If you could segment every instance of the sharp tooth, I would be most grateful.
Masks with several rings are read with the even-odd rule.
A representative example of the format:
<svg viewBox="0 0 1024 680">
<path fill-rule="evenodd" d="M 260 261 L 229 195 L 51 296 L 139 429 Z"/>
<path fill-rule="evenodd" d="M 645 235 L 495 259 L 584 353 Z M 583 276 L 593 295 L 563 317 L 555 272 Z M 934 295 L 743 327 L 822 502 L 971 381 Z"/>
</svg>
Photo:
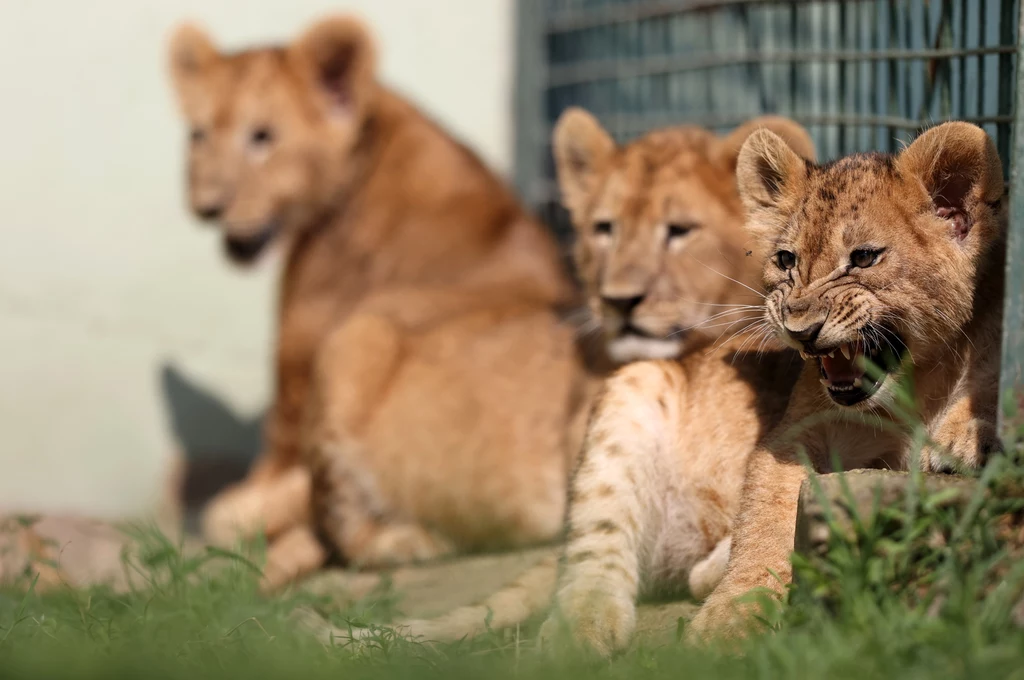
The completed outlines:
<svg viewBox="0 0 1024 680">
<path fill-rule="evenodd" d="M 847 360 L 851 360 L 851 352 L 850 347 L 848 343 L 844 343 L 840 348 L 842 353 Z"/>
<path fill-rule="evenodd" d="M 798 350 L 800 355 L 803 360 L 807 360 L 810 358 L 808 354 L 802 350 Z"/>
<path fill-rule="evenodd" d="M 834 358 L 835 356 L 835 350 L 832 351 L 828 353 L 829 358 Z"/>
<path fill-rule="evenodd" d="M 853 380 L 853 384 L 855 388 L 860 388 L 862 384 L 862 379 L 858 377 Z"/>
</svg>

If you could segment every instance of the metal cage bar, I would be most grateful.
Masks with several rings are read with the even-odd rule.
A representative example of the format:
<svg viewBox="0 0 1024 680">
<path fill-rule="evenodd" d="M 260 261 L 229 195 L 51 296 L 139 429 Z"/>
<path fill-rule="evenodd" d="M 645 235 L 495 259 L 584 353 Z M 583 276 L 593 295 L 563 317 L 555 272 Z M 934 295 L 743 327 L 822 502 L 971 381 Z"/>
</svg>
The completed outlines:
<svg viewBox="0 0 1024 680">
<path fill-rule="evenodd" d="M 1008 424 L 1012 427 L 1024 426 L 1024 129 L 1022 125 L 1024 117 L 1024 89 L 1021 82 L 1024 73 L 1019 68 L 1013 79 L 1008 78 L 1001 83 L 1004 96 L 1009 99 L 1009 88 L 1016 86 L 1016 110 L 1012 151 L 1012 166 L 1010 186 L 1010 228 L 1008 236 L 1006 272 L 1006 295 L 1004 307 L 1002 362 L 1000 393 L 1008 403 L 1003 415 L 1012 417 Z M 1024 35 L 1024 10 L 1017 17 L 1018 28 L 1017 35 Z M 1017 63 L 1024 57 L 1024 43 L 1018 42 Z"/>
</svg>

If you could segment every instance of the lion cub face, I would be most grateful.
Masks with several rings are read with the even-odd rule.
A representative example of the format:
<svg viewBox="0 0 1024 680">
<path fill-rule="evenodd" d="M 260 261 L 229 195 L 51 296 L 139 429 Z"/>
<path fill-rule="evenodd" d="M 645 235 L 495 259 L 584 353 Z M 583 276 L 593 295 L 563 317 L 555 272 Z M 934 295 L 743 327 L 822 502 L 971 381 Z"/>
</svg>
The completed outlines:
<svg viewBox="0 0 1024 680">
<path fill-rule="evenodd" d="M 365 117 L 374 95 L 374 56 L 370 39 L 359 22 L 343 18 L 323 21 L 290 46 L 221 54 L 201 31 L 189 24 L 178 28 L 170 43 L 170 66 L 181 110 L 189 126 L 188 190 L 191 209 L 200 218 L 217 223 L 223 231 L 226 253 L 238 263 L 252 262 L 274 239 L 309 226 L 340 197 L 353 172 L 350 156 L 362 132 Z"/>
<path fill-rule="evenodd" d="M 988 249 L 1003 236 L 1000 200 L 1003 194 L 1003 175 L 995 146 L 981 128 L 965 123 L 948 123 L 929 130 L 898 155 L 854 155 L 820 167 L 802 159 L 780 138 L 765 130 L 752 135 L 741 151 L 737 170 L 741 195 L 750 211 L 749 230 L 764 243 L 769 254 L 763 273 L 768 292 L 765 310 L 767 321 L 784 342 L 802 352 L 806 360 L 816 362 L 825 392 L 836 405 L 869 409 L 891 397 L 892 376 L 908 361 L 924 366 L 953 360 L 948 348 L 971 319 L 976 285 Z M 865 370 L 869 364 L 880 370 Z"/>
<path fill-rule="evenodd" d="M 757 127 L 766 126 L 781 133 L 801 154 L 813 159 L 814 147 L 806 131 L 791 121 L 773 117 L 756 119 L 722 139 L 702 128 L 684 127 L 659 130 L 620 148 L 594 118 L 580 109 L 568 109 L 560 118 L 554 131 L 554 152 L 561 195 L 577 232 L 575 257 L 591 312 L 601 324 L 609 356 L 615 361 L 678 357 L 693 336 L 716 336 L 724 330 L 737 330 L 747 323 L 739 309 L 730 312 L 725 305 L 758 302 L 758 295 L 744 286 L 755 282 L 759 261 L 749 255 L 743 224 L 743 208 L 736 189 L 735 162 L 742 143 Z"/>
</svg>

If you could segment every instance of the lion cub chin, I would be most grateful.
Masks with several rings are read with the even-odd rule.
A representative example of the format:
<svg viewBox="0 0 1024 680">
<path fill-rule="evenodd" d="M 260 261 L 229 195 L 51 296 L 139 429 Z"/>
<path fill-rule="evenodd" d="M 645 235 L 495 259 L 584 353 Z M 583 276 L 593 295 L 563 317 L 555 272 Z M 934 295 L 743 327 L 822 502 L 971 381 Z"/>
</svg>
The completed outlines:
<svg viewBox="0 0 1024 680">
<path fill-rule="evenodd" d="M 929 437 L 919 462 L 927 472 L 978 468 L 1000 445 L 995 431 L 1006 227 L 1003 174 L 995 146 L 980 127 L 954 121 L 928 130 L 898 155 L 860 154 L 819 166 L 801 159 L 777 136 L 764 130 L 750 137 L 741 151 L 738 168 L 739 191 L 749 211 L 748 230 L 774 250 L 763 267 L 767 291 L 765 318 L 782 341 L 802 353 L 805 363 L 784 417 L 751 454 L 726 574 L 690 626 L 691 636 L 739 635 L 749 630 L 751 607 L 737 604 L 736 598 L 759 586 L 779 591 L 790 578 L 799 486 L 807 474 L 796 453 L 803 449 L 816 472 L 830 472 L 835 454 L 845 471 L 879 463 L 905 470 L 912 461 L 911 424 L 892 416 L 891 404 L 903 397 Z"/>
</svg>

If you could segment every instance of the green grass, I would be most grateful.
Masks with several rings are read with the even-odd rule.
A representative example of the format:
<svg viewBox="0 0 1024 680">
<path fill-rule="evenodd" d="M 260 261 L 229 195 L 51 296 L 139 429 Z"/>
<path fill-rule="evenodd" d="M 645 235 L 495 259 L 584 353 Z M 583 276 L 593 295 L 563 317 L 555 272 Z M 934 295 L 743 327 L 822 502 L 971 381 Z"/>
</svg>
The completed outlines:
<svg viewBox="0 0 1024 680">
<path fill-rule="evenodd" d="M 8 677 L 301 677 L 572 678 L 597 677 L 748 678 L 1024 678 L 1024 633 L 1013 621 L 1013 610 L 1024 593 L 1021 529 L 1024 512 L 1024 464 L 1019 444 L 1007 456 L 995 459 L 981 474 L 979 490 L 966 508 L 946 504 L 943 497 L 918 491 L 897 507 L 879 508 L 875 516 L 855 521 L 853 536 L 836 531 L 826 557 L 796 558 L 797 585 L 792 587 L 787 607 L 767 599 L 764 620 L 773 632 L 752 637 L 735 650 L 690 647 L 682 643 L 655 645 L 640 638 L 630 651 L 606 662 L 563 651 L 549 656 L 534 651 L 535 624 L 517 632 L 495 632 L 473 641 L 433 646 L 404 641 L 384 629 L 367 645 L 325 647 L 291 622 L 288 615 L 300 604 L 330 611 L 331 602 L 300 594 L 268 600 L 257 594 L 257 566 L 237 555 L 216 551 L 188 558 L 156 533 L 145 536 L 126 567 L 146 576 L 147 585 L 125 595 L 99 589 L 36 594 L 29 586 L 0 592 L 0 667 Z M 394 602 L 387 593 L 331 616 L 337 623 L 366 621 L 386 616 Z"/>
</svg>

